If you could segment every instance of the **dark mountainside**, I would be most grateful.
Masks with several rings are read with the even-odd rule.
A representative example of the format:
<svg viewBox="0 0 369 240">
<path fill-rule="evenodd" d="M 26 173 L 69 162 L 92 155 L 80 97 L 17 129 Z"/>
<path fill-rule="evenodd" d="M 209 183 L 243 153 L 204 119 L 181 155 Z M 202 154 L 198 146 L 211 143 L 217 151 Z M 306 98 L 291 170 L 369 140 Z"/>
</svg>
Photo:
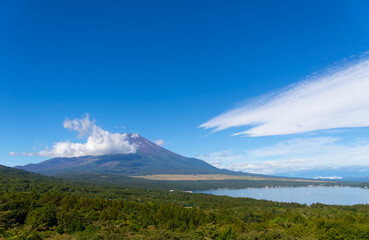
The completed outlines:
<svg viewBox="0 0 369 240">
<path fill-rule="evenodd" d="M 188 158 L 172 152 L 157 145 L 137 134 L 128 134 L 130 143 L 136 145 L 137 149 L 136 153 L 124 154 L 114 154 L 95 156 L 88 156 L 68 158 L 55 158 L 36 164 L 30 164 L 23 166 L 16 166 L 16 168 L 46 175 L 69 174 L 85 172 L 89 172 L 124 175 L 130 176 L 141 175 L 164 174 L 230 174 L 235 175 L 240 173 L 227 170 L 219 169 L 201 160 L 194 158 Z"/>
</svg>

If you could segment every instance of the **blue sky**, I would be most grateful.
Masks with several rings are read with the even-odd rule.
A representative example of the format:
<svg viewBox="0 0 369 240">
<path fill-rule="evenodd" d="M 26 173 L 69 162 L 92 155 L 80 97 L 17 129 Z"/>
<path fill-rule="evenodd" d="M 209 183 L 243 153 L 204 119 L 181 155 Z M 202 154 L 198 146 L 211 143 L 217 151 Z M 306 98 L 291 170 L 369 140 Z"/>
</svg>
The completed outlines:
<svg viewBox="0 0 369 240">
<path fill-rule="evenodd" d="M 369 48 L 369 1 L 166 1 L 28 1 L 2 0 L 0 6 L 0 164 L 12 166 L 45 160 L 47 156 L 11 156 L 9 152 L 22 153 L 37 153 L 57 143 L 66 141 L 84 143 L 87 139 L 64 127 L 65 120 L 84 119 L 86 112 L 97 127 L 111 133 L 124 132 L 136 132 L 151 140 L 163 140 L 165 148 L 186 156 L 196 156 L 220 167 L 271 174 L 302 176 L 340 176 L 350 171 L 356 174 L 369 168 L 365 155 L 369 155 L 368 123 L 365 112 L 369 102 L 365 95 L 365 80 L 367 52 Z M 343 75 L 332 86 L 315 91 L 317 85 L 328 83 L 334 74 Z M 226 121 L 223 115 L 242 108 L 241 115 L 231 115 L 232 121 Z M 354 116 L 330 125 L 337 114 Z M 324 117 L 317 109 L 330 109 L 329 102 L 336 110 Z M 295 132 L 301 121 L 316 122 L 304 125 L 304 132 Z M 300 104 L 281 104 L 286 99 Z M 309 113 L 301 109 L 316 109 Z M 306 85 L 314 90 L 306 92 Z M 237 136 L 230 136 L 236 133 L 245 133 Z M 304 94 L 295 98 L 297 92 Z M 270 126 L 274 133 L 264 126 Z M 223 130 L 212 133 L 217 128 Z M 334 101 L 335 96 L 340 102 Z"/>
</svg>

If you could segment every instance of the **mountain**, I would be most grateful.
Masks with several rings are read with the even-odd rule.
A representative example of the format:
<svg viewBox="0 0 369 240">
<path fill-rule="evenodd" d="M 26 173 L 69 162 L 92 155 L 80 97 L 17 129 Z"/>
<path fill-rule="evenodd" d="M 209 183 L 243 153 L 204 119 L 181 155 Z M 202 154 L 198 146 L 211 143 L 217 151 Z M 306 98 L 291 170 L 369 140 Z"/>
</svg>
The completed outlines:
<svg viewBox="0 0 369 240">
<path fill-rule="evenodd" d="M 16 168 L 47 175 L 53 175 L 69 173 L 82 173 L 90 172 L 112 174 L 126 175 L 130 176 L 139 175 L 166 174 L 239 174 L 239 173 L 227 170 L 219 169 L 201 160 L 194 158 L 188 158 L 165 149 L 137 134 L 127 133 L 128 141 L 136 146 L 137 150 L 135 153 L 121 154 L 113 154 L 94 156 L 89 156 L 66 158 L 55 158 L 36 164 L 30 164 L 23 166 L 16 166 Z"/>
<path fill-rule="evenodd" d="M 32 178 L 33 179 L 49 179 L 49 177 L 48 177 L 34 173 L 27 171 L 26 171 L 19 169 L 14 168 L 1 165 L 0 166 L 0 180 L 2 180 L 6 178 L 16 179 L 20 179 L 22 180 L 26 179 L 27 180 Z"/>
</svg>

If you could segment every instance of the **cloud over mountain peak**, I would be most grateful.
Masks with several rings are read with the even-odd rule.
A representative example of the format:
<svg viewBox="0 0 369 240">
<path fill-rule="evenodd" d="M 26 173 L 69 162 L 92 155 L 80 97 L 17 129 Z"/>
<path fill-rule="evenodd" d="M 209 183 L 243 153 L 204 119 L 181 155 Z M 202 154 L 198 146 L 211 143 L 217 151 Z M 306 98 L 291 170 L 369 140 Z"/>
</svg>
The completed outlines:
<svg viewBox="0 0 369 240">
<path fill-rule="evenodd" d="M 20 153 L 10 152 L 10 155 L 14 156 L 18 155 L 33 156 L 60 157 L 75 157 L 91 155 L 116 154 L 135 153 L 137 149 L 136 145 L 130 143 L 128 134 L 114 133 L 107 131 L 96 125 L 94 120 L 89 120 L 89 114 L 86 114 L 83 118 L 70 120 L 66 119 L 63 124 L 64 128 L 78 132 L 80 138 L 86 138 L 86 142 L 82 143 L 78 143 L 67 141 L 55 143 L 52 147 L 38 152 L 24 153 Z"/>
</svg>

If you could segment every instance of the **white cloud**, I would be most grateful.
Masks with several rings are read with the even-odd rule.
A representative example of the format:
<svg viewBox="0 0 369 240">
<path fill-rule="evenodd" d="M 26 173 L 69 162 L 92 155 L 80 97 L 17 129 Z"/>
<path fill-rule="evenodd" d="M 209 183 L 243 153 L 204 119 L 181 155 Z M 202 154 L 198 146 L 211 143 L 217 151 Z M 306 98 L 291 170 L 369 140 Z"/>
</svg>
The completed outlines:
<svg viewBox="0 0 369 240">
<path fill-rule="evenodd" d="M 326 137 L 313 137 L 309 138 L 298 138 L 292 139 L 285 141 L 280 142 L 274 145 L 255 149 L 248 151 L 249 155 L 254 158 L 271 157 L 291 155 L 307 155 L 313 153 L 318 153 L 330 150 L 332 144 L 340 140 L 340 138 Z"/>
<path fill-rule="evenodd" d="M 359 170 L 362 167 L 369 168 L 368 158 L 369 154 L 369 141 L 356 141 L 350 144 L 345 143 L 341 143 L 339 138 L 320 137 L 314 138 L 301 138 L 283 141 L 273 145 L 259 148 L 239 153 L 231 150 L 206 154 L 197 155 L 197 157 L 204 160 L 217 167 L 233 170 L 242 171 L 253 173 L 263 174 L 295 173 L 297 172 L 324 169 L 340 169 L 344 168 L 348 169 L 354 167 Z"/>
<path fill-rule="evenodd" d="M 160 139 L 158 140 L 153 141 L 156 143 L 154 144 L 157 144 L 158 146 L 162 146 L 164 143 L 164 141 Z"/>
<path fill-rule="evenodd" d="M 275 94 L 275 97 L 267 99 L 260 99 L 256 102 L 249 102 L 245 105 L 241 107 L 233 109 L 206 122 L 199 126 L 208 129 L 212 129 L 218 131 L 233 127 L 250 126 L 248 130 L 236 133 L 235 135 L 264 136 L 292 134 L 327 129 L 354 127 L 364 127 L 369 126 L 369 60 L 363 60 L 345 67 L 332 73 L 327 73 L 288 88 L 281 92 Z"/>
<path fill-rule="evenodd" d="M 237 169 L 232 169 L 232 164 L 241 160 L 242 159 L 241 155 L 235 153 L 231 150 L 227 150 L 225 151 L 215 152 L 208 154 L 199 154 L 195 156 L 200 159 L 201 159 L 218 168 L 223 168 L 227 169 L 236 170 Z M 246 160 L 248 159 L 243 159 Z"/>
<path fill-rule="evenodd" d="M 24 153 L 20 153 L 10 152 L 10 155 L 14 156 L 18 155 L 35 156 L 58 157 L 76 157 L 90 155 L 116 154 L 119 153 L 125 154 L 126 153 L 136 153 L 136 146 L 130 143 L 127 134 L 115 133 L 111 133 L 102 129 L 96 125 L 94 120 L 91 122 L 87 113 L 84 118 L 71 120 L 67 119 L 64 122 L 64 128 L 76 131 L 79 133 L 79 137 L 86 137 L 87 139 L 85 143 L 75 143 L 68 141 L 55 143 L 51 149 L 47 148 L 44 150 L 38 152 Z M 134 133 L 131 137 L 135 137 Z"/>
</svg>

